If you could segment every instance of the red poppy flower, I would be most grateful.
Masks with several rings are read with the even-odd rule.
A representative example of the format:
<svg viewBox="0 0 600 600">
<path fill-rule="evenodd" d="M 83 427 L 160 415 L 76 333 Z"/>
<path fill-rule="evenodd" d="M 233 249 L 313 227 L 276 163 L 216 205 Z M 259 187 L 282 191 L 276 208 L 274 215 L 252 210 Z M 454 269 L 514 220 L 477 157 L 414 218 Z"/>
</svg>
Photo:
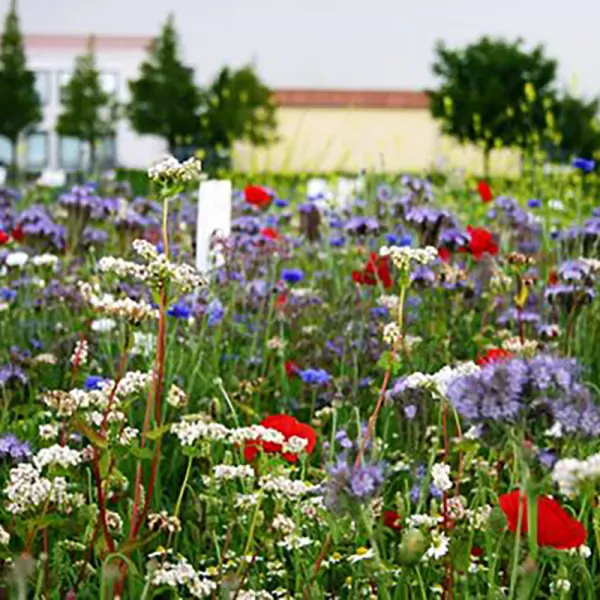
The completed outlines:
<svg viewBox="0 0 600 600">
<path fill-rule="evenodd" d="M 503 361 L 513 357 L 513 354 L 503 349 L 499 348 L 494 348 L 487 350 L 486 354 L 481 356 L 477 358 L 476 363 L 477 365 L 482 366 L 489 364 Z"/>
<path fill-rule="evenodd" d="M 3 245 L 7 243 L 10 239 L 10 238 L 5 232 L 0 230 L 0 245 Z"/>
<path fill-rule="evenodd" d="M 266 227 L 261 230 L 260 233 L 263 237 L 274 241 L 280 239 L 279 233 L 275 229 L 270 227 Z"/>
<path fill-rule="evenodd" d="M 274 194 L 265 187 L 253 185 L 247 185 L 244 190 L 244 198 L 247 203 L 260 208 L 266 208 L 271 204 Z"/>
<path fill-rule="evenodd" d="M 299 367 L 296 363 L 295 361 L 290 360 L 285 362 L 285 369 L 287 377 L 291 378 L 298 374 L 297 373 L 299 369 Z"/>
<path fill-rule="evenodd" d="M 537 541 L 540 546 L 549 546 L 559 550 L 576 548 L 586 543 L 587 533 L 582 523 L 571 517 L 554 499 L 547 497 L 537 497 Z M 527 515 L 527 499 L 521 495 L 520 489 L 500 496 L 499 504 L 507 519 L 510 531 L 516 532 L 518 522 L 520 501 L 523 506 L 522 510 L 521 535 L 526 534 L 528 530 Z"/>
<path fill-rule="evenodd" d="M 25 234 L 21 226 L 17 226 L 12 230 L 11 235 L 13 239 L 17 242 L 20 242 L 24 240 L 25 236 Z"/>
<path fill-rule="evenodd" d="M 310 425 L 299 422 L 293 417 L 283 414 L 279 414 L 266 417 L 260 424 L 264 427 L 277 430 L 288 440 L 293 437 L 299 437 L 307 440 L 307 445 L 304 450 L 307 454 L 311 454 L 315 448 L 317 436 L 314 430 Z M 292 463 L 297 462 L 298 458 L 296 454 L 288 452 L 282 452 L 283 449 L 281 444 L 259 440 L 247 441 L 244 451 L 244 457 L 247 462 L 253 462 L 261 449 L 268 453 L 281 453 L 284 459 Z"/>
<path fill-rule="evenodd" d="M 449 262 L 449 261 L 451 257 L 451 251 L 447 248 L 440 247 L 442 248 L 438 248 L 438 255 L 440 259 L 444 262 Z"/>
<path fill-rule="evenodd" d="M 477 558 L 481 558 L 484 554 L 484 552 L 482 548 L 477 546 L 472 546 L 470 554 L 473 556 Z"/>
<path fill-rule="evenodd" d="M 493 194 L 491 189 L 489 185 L 485 180 L 480 180 L 477 187 L 482 203 L 490 203 L 493 199 Z"/>
<path fill-rule="evenodd" d="M 494 240 L 491 232 L 483 228 L 474 228 L 468 225 L 467 230 L 470 236 L 470 240 L 468 248 L 460 250 L 470 252 L 477 261 L 486 253 L 493 255 L 498 254 L 498 246 Z"/>
<path fill-rule="evenodd" d="M 281 292 L 277 297 L 275 301 L 275 308 L 279 310 L 281 310 L 285 308 L 287 304 L 288 299 L 287 294 L 286 292 Z"/>
<path fill-rule="evenodd" d="M 559 279 L 556 271 L 555 270 L 551 270 L 548 275 L 548 277 L 547 282 L 549 286 L 553 286 L 558 284 L 559 283 Z"/>
<path fill-rule="evenodd" d="M 356 283 L 367 285 L 377 285 L 379 280 L 386 289 L 392 287 L 393 283 L 389 270 L 389 263 L 388 256 L 380 257 L 376 252 L 372 252 L 365 268 L 360 271 L 353 271 L 352 278 Z"/>
<path fill-rule="evenodd" d="M 389 528 L 397 531 L 401 530 L 402 527 L 400 523 L 401 517 L 396 511 L 390 510 L 385 510 L 382 515 L 383 519 L 384 525 Z"/>
</svg>

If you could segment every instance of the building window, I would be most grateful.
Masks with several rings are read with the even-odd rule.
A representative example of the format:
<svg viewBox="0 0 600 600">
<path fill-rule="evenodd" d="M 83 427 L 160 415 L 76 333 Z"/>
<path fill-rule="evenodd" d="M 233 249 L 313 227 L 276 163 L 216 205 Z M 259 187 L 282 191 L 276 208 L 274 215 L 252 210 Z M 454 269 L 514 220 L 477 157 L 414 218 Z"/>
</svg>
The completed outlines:
<svg viewBox="0 0 600 600">
<path fill-rule="evenodd" d="M 115 136 L 109 136 L 100 141 L 97 148 L 97 158 L 98 166 L 102 169 L 111 169 L 115 167 L 117 162 L 116 151 L 116 140 Z"/>
<path fill-rule="evenodd" d="M 47 167 L 48 163 L 48 132 L 33 132 L 28 135 L 26 146 L 26 168 L 31 171 L 40 171 Z"/>
<path fill-rule="evenodd" d="M 4 166 L 5 167 L 11 165 L 12 155 L 12 147 L 10 142 L 7 137 L 0 136 L 0 167 Z"/>
<path fill-rule="evenodd" d="M 57 76 L 57 87 L 59 91 L 59 99 L 62 101 L 64 97 L 64 88 L 70 81 L 72 76 L 72 72 L 66 71 L 60 71 Z"/>
<path fill-rule="evenodd" d="M 69 137 L 59 137 L 59 143 L 58 154 L 60 168 L 69 171 L 74 171 L 82 169 L 82 154 L 83 146 L 81 141 L 75 138 Z"/>
<path fill-rule="evenodd" d="M 47 71 L 36 71 L 35 74 L 35 88 L 38 95 L 40 99 L 41 105 L 46 105 L 50 103 L 51 95 L 51 91 L 50 87 L 51 81 L 50 73 Z"/>
<path fill-rule="evenodd" d="M 119 79 L 117 73 L 113 72 L 100 72 L 100 82 L 102 90 L 107 94 L 111 96 L 118 96 Z"/>
</svg>

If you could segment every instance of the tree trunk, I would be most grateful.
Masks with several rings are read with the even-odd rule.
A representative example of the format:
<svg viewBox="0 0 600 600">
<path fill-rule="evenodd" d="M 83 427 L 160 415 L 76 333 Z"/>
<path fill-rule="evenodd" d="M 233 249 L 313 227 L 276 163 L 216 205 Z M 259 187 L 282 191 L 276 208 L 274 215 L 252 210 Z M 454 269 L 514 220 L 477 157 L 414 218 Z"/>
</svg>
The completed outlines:
<svg viewBox="0 0 600 600">
<path fill-rule="evenodd" d="M 91 174 L 95 173 L 96 165 L 96 153 L 97 155 L 96 140 L 92 139 L 88 141 L 90 150 L 89 155 L 89 170 Z"/>
<path fill-rule="evenodd" d="M 491 148 L 487 147 L 486 146 L 483 152 L 483 162 L 484 176 L 486 180 L 489 179 L 490 171 L 490 166 Z"/>
</svg>

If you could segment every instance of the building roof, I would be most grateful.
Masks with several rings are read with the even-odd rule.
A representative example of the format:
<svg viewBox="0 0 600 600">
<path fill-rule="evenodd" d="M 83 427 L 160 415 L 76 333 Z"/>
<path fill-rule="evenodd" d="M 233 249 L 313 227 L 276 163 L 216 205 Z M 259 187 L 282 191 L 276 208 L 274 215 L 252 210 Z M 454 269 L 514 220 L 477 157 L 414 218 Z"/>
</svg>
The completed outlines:
<svg viewBox="0 0 600 600">
<path fill-rule="evenodd" d="M 336 90 L 314 89 L 279 89 L 274 91 L 275 100 L 282 107 L 314 107 L 337 108 L 343 107 L 354 108 L 421 109 L 427 109 L 429 105 L 429 98 L 427 92 L 423 91 L 397 90 Z"/>
</svg>

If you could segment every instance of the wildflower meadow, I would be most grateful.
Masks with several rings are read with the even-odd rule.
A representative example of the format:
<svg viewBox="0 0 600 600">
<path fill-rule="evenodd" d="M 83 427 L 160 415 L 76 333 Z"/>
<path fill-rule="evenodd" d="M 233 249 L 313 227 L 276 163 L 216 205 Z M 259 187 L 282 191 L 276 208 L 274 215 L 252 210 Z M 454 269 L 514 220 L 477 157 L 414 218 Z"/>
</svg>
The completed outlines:
<svg viewBox="0 0 600 600">
<path fill-rule="evenodd" d="M 235 598 L 418 598 L 597 598 L 600 591 L 598 480 L 600 476 L 599 336 L 600 208 L 595 206 L 595 175 L 579 163 L 569 174 L 509 181 L 432 182 L 427 179 L 370 175 L 343 197 L 326 187 L 309 194 L 303 182 L 274 188 L 254 177 L 234 190 L 231 234 L 213 239 L 210 270 L 200 273 L 194 267 L 200 161 L 168 158 L 148 169 L 148 195 L 134 197 L 128 182 L 107 178 L 58 191 L 30 185 L 0 190 L 1 249 L 0 444 L 0 554 L 3 598 L 70 599 Z"/>
</svg>

